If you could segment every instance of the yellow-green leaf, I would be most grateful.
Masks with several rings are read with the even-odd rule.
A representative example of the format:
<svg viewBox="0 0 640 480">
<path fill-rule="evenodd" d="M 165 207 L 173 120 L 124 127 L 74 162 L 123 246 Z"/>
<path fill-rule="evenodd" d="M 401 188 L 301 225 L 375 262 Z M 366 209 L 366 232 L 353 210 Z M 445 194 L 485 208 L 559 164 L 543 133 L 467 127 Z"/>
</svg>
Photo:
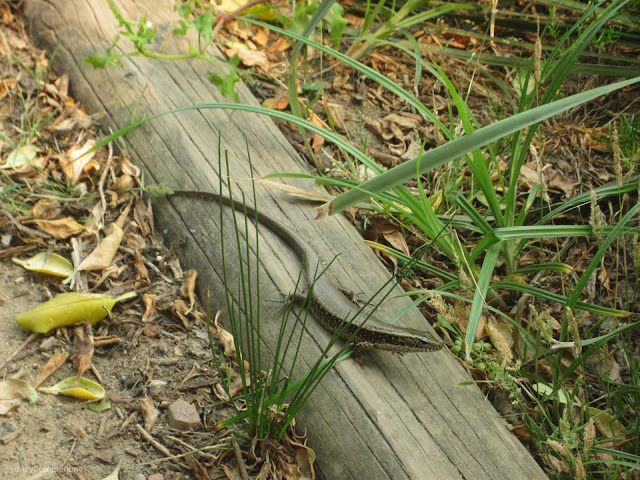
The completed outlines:
<svg viewBox="0 0 640 480">
<path fill-rule="evenodd" d="M 70 276 L 73 272 L 73 265 L 66 258 L 54 253 L 41 252 L 28 259 L 22 260 L 16 257 L 12 257 L 12 261 L 28 270 L 64 277 Z"/>
<path fill-rule="evenodd" d="M 591 416 L 597 419 L 596 426 L 599 432 L 607 438 L 612 439 L 625 433 L 625 429 L 621 422 L 613 417 L 605 411 L 600 410 L 594 407 L 589 407 Z"/>
<path fill-rule="evenodd" d="M 88 379 L 81 377 L 75 385 L 76 377 L 72 376 L 65 379 L 59 382 L 55 385 L 51 387 L 42 387 L 38 388 L 38 391 L 57 395 L 64 395 L 85 400 L 99 400 L 103 399 L 105 395 L 105 391 L 102 386 Z"/>
<path fill-rule="evenodd" d="M 560 403 L 565 405 L 569 403 L 569 398 L 567 394 L 564 390 L 559 390 L 554 393 L 554 389 L 549 385 L 545 383 L 541 382 L 537 382 L 532 385 L 533 390 L 548 397 L 554 395 Z M 580 405 L 580 402 L 576 399 L 574 399 L 573 405 Z"/>
<path fill-rule="evenodd" d="M 16 170 L 20 169 L 22 166 L 31 164 L 35 158 L 37 153 L 35 146 L 31 145 L 23 145 L 12 151 L 8 156 L 5 163 L 0 165 L 0 169 L 5 169 L 10 168 Z"/>
<path fill-rule="evenodd" d="M 56 327 L 75 325 L 82 322 L 87 322 L 92 325 L 107 316 L 108 312 L 112 309 L 116 302 L 135 297 L 136 292 L 128 292 L 118 297 L 102 294 L 92 294 L 73 292 L 61 294 L 50 300 L 18 315 L 15 320 L 20 327 L 37 333 L 45 333 Z"/>
<path fill-rule="evenodd" d="M 106 399 L 102 399 L 100 402 L 96 403 L 90 403 L 88 406 L 89 410 L 94 411 L 92 412 L 98 413 L 111 409 L 112 407 L 111 403 Z"/>
</svg>

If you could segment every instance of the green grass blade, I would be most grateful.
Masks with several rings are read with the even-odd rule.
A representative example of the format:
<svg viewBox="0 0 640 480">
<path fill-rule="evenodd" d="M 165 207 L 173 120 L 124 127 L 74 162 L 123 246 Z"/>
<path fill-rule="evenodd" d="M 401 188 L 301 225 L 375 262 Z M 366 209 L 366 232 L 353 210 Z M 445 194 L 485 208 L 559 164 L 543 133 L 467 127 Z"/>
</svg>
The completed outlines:
<svg viewBox="0 0 640 480">
<path fill-rule="evenodd" d="M 485 145 L 572 108 L 611 92 L 625 87 L 640 82 L 640 76 L 632 79 L 597 88 L 568 97 L 518 114 L 482 128 L 469 135 L 458 138 L 425 153 L 421 158 L 408 161 L 362 184 L 360 190 L 351 190 L 340 195 L 332 203 L 332 213 L 338 213 L 360 202 L 364 201 L 373 193 L 378 193 L 393 188 L 414 178 L 416 174 L 416 162 L 420 161 L 420 174 L 425 173 Z M 365 190 L 370 193 L 361 193 Z"/>
<path fill-rule="evenodd" d="M 491 279 L 493 275 L 500 251 L 501 244 L 499 243 L 492 246 L 488 249 L 478 278 L 471 309 L 469 316 L 469 321 L 465 338 L 467 356 L 469 356 L 471 347 L 476 340 L 476 334 L 482 313 L 486 304 L 486 298 Z"/>
<path fill-rule="evenodd" d="M 568 300 L 565 296 L 551 292 L 547 290 L 529 285 L 519 283 L 509 280 L 501 280 L 493 284 L 491 288 L 498 289 L 503 288 L 509 290 L 513 290 L 532 295 L 539 298 L 566 306 L 568 305 Z M 631 316 L 631 312 L 624 311 L 578 301 L 576 301 L 573 308 L 601 315 L 621 318 Z"/>
</svg>

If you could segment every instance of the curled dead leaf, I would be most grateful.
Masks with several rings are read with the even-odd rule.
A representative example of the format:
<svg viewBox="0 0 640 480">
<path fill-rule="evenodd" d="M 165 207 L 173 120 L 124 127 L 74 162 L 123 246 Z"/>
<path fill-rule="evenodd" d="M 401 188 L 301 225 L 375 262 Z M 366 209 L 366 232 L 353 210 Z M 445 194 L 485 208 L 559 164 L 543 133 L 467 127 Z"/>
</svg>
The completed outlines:
<svg viewBox="0 0 640 480">
<path fill-rule="evenodd" d="M 61 219 L 49 220 L 35 219 L 34 221 L 39 228 L 44 232 L 59 240 L 65 239 L 80 233 L 84 230 L 84 227 L 75 221 L 73 217 L 69 216 Z"/>
<path fill-rule="evenodd" d="M 183 280 L 180 289 L 180 293 L 181 295 L 189 298 L 190 305 L 190 309 L 194 307 L 195 301 L 195 290 L 197 275 L 197 270 L 191 269 L 183 273 Z"/>
<path fill-rule="evenodd" d="M 123 231 L 117 223 L 111 223 L 110 232 L 82 262 L 78 267 L 78 270 L 101 270 L 110 266 L 123 237 Z"/>
<path fill-rule="evenodd" d="M 139 399 L 138 400 L 143 415 L 144 421 L 144 427 L 146 431 L 150 432 L 155 424 L 159 416 L 159 411 L 154 407 L 152 399 L 148 397 L 144 397 Z"/>
<path fill-rule="evenodd" d="M 100 166 L 94 159 L 96 151 L 89 152 L 95 145 L 95 140 L 89 139 L 81 146 L 75 146 L 70 149 L 66 156 L 62 155 L 58 157 L 63 171 L 66 177 L 71 181 L 72 185 L 77 185 L 81 175 L 85 172 L 90 175 L 98 171 Z"/>
</svg>

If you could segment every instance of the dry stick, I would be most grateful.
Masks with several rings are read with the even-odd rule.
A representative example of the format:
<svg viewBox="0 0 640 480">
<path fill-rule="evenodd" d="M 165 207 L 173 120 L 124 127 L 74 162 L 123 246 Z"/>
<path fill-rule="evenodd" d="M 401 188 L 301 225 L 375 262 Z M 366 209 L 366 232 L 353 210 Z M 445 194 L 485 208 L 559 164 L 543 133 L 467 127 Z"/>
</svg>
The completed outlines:
<svg viewBox="0 0 640 480">
<path fill-rule="evenodd" d="M 39 230 L 30 228 L 25 226 L 21 223 L 12 215 L 7 211 L 3 209 L 3 214 L 8 221 L 20 231 L 26 234 L 43 238 L 48 239 L 53 238 L 48 234 Z"/>
<path fill-rule="evenodd" d="M 9 356 L 1 365 L 0 363 L 0 370 L 4 369 L 8 363 L 12 361 L 15 356 L 37 337 L 38 333 L 33 332 L 35 333 L 31 333 L 29 337 L 11 354 Z"/>
<path fill-rule="evenodd" d="M 188 455 L 192 455 L 192 452 L 187 452 L 185 453 L 177 454 L 169 457 L 165 457 L 160 459 L 153 460 L 142 463 L 137 464 L 137 466 L 145 466 L 159 464 L 164 462 L 173 460 L 188 456 Z M 218 445 L 214 445 L 212 446 L 208 446 L 200 448 L 197 453 L 203 453 L 204 450 L 219 449 Z M 206 455 L 211 457 L 217 461 L 220 457 L 210 454 Z M 168 436 L 172 439 L 173 437 Z"/>
<path fill-rule="evenodd" d="M 190 452 L 188 452 L 184 455 L 190 454 L 193 452 L 197 451 L 197 453 L 201 455 L 216 461 L 219 459 L 216 455 L 207 453 L 204 449 L 200 449 L 196 447 L 191 445 L 184 441 L 176 437 L 170 435 L 166 435 L 165 438 L 167 438 L 190 450 Z"/>
<path fill-rule="evenodd" d="M 247 472 L 246 467 L 239 445 L 236 440 L 232 440 L 232 444 L 236 460 L 239 470 L 240 476 L 242 480 L 250 480 Z"/>
<path fill-rule="evenodd" d="M 167 457 L 174 457 L 168 449 L 163 445 L 156 440 L 139 424 L 135 424 L 135 426 L 140 435 L 155 448 Z M 188 470 L 189 470 L 188 466 L 172 458 L 172 461 L 178 465 Z"/>
</svg>

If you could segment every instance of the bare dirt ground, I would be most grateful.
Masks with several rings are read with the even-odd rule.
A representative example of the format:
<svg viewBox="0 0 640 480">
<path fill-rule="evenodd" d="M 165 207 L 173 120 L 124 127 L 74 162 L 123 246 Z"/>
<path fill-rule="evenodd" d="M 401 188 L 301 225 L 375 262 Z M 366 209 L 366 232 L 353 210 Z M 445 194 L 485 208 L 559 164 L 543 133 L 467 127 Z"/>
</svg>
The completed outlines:
<svg viewBox="0 0 640 480">
<path fill-rule="evenodd" d="M 116 335 L 122 342 L 95 348 L 92 363 L 114 408 L 101 413 L 89 411 L 87 402 L 69 397 L 40 394 L 37 403 L 22 405 L 0 420 L 0 477 L 21 479 L 34 478 L 105 478 L 119 464 L 122 468 L 120 479 L 134 478 L 134 474 L 163 474 L 165 479 L 184 478 L 184 470 L 169 462 L 153 463 L 140 468 L 139 463 L 149 462 L 163 456 L 138 434 L 131 431 L 135 424 L 145 425 L 138 399 L 148 397 L 160 408 L 158 423 L 149 431 L 153 437 L 173 450 L 172 444 L 189 452 L 189 445 L 201 447 L 210 444 L 212 438 L 201 432 L 193 436 L 170 428 L 166 422 L 165 408 L 179 398 L 191 403 L 196 399 L 202 408 L 211 396 L 206 383 L 198 388 L 190 387 L 189 372 L 197 377 L 207 374 L 211 357 L 205 327 L 201 324 L 188 330 L 179 328 L 164 316 L 156 318 L 154 333 L 140 333 L 138 301 L 117 308 L 108 334 Z M 2 358 L 15 351 L 29 335 L 15 324 L 16 315 L 46 300 L 49 294 L 59 289 L 56 280 L 52 281 L 43 275 L 27 272 L 7 259 L 3 259 L 0 270 L 0 331 Z M 5 371 L 5 378 L 34 379 L 38 370 L 52 354 L 72 350 L 72 334 L 70 330 L 67 335 L 41 335 L 13 359 Z M 48 386 L 76 373 L 68 362 L 44 384 Z M 174 282 L 165 298 L 175 295 L 179 282 Z M 94 374 L 86 374 L 88 378 L 97 379 Z"/>
<path fill-rule="evenodd" d="M 1 391 L 0 442 L 0 479 L 103 479 L 120 467 L 119 479 L 178 479 L 209 472 L 207 478 L 224 477 L 213 451 L 200 453 L 197 459 L 160 459 L 219 443 L 211 428 L 220 418 L 220 407 L 212 408 L 217 398 L 212 390 L 216 383 L 204 314 L 191 306 L 194 283 L 187 280 L 182 295 L 183 273 L 176 259 L 154 232 L 151 208 L 137 192 L 119 190 L 139 186 L 139 169 L 102 149 L 76 169 L 74 150 L 100 136 L 92 118 L 66 94 L 66 77 L 52 78 L 47 74 L 48 59 L 30 44 L 23 25 L 5 2 L 0 5 L 2 104 L 3 159 L 26 144 L 35 144 L 36 152 L 28 163 L 1 170 L 0 257 L 0 360 L 3 381 L 17 379 L 33 384 L 40 370 L 53 358 L 72 355 L 41 384 L 47 387 L 76 374 L 82 357 L 90 359 L 91 367 L 83 376 L 101 384 L 111 407 L 99 412 L 90 411 L 88 401 L 68 396 L 40 393 L 35 403 L 7 398 Z M 118 304 L 108 318 L 94 325 L 89 347 L 71 326 L 35 336 L 26 346 L 31 333 L 16 325 L 16 316 L 64 292 L 60 277 L 25 270 L 12 262 L 12 258 L 27 259 L 37 252 L 57 253 L 68 259 L 75 253 L 85 257 L 119 217 L 122 221 L 123 239 L 105 276 L 93 269 L 78 275 L 79 282 L 90 278 L 100 284 L 93 292 L 120 294 L 127 291 L 138 290 L 137 298 Z M 197 408 L 198 431 L 168 426 L 167 408 L 180 399 Z M 71 247 L 69 229 L 78 228 L 85 230 L 82 243 Z M 33 217 L 43 220 L 38 231 L 29 220 Z M 65 217 L 62 223 L 46 223 L 59 216 Z M 46 178 L 57 180 L 59 185 L 47 185 Z M 98 171 L 107 171 L 107 176 L 95 176 Z"/>
</svg>

